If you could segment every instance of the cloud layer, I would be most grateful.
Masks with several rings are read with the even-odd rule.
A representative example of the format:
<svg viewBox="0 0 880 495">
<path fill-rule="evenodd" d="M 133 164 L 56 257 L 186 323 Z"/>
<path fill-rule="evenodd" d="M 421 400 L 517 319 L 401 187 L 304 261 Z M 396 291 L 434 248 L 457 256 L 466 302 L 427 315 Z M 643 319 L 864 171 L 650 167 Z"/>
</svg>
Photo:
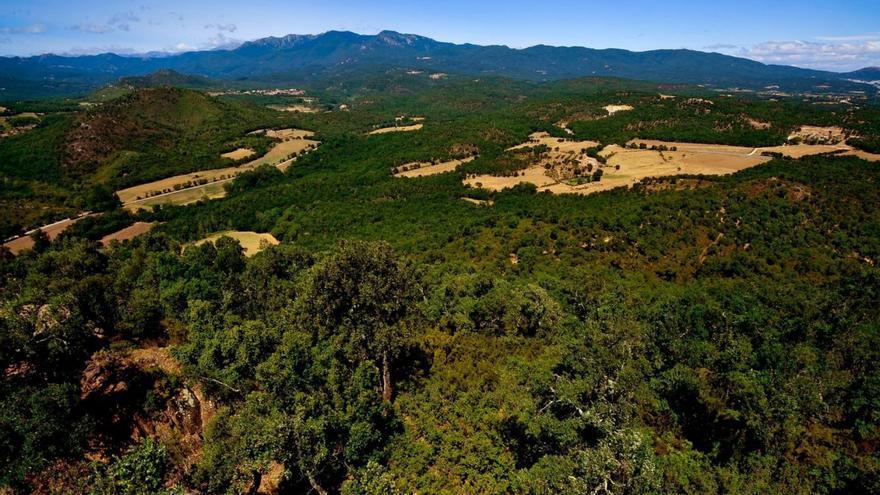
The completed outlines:
<svg viewBox="0 0 880 495">
<path fill-rule="evenodd" d="M 770 41 L 746 47 L 724 44 L 707 46 L 703 49 L 722 52 L 771 64 L 791 65 L 800 67 L 838 71 L 847 71 L 872 66 L 880 66 L 880 34 L 872 33 L 859 35 L 815 37 L 816 41 Z"/>
</svg>

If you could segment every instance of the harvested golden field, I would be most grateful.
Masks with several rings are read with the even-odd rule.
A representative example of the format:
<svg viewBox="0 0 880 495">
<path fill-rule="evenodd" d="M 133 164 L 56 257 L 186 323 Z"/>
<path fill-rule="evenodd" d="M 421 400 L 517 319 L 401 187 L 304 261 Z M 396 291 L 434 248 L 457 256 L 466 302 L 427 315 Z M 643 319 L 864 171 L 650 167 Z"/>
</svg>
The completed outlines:
<svg viewBox="0 0 880 495">
<path fill-rule="evenodd" d="M 222 237 L 230 237 L 239 241 L 244 250 L 245 256 L 252 256 L 271 245 L 278 245 L 279 241 L 271 234 L 267 233 L 260 233 L 248 231 L 225 231 L 217 233 L 195 242 L 193 245 L 200 245 L 209 242 L 213 243 Z"/>
<path fill-rule="evenodd" d="M 315 134 L 311 132 L 295 129 L 284 129 L 265 132 L 269 136 L 284 140 L 275 144 L 265 155 L 239 166 L 208 170 L 179 175 L 144 184 L 137 185 L 117 191 L 117 195 L 126 207 L 135 210 L 161 203 L 186 204 L 202 199 L 211 199 L 222 197 L 225 193 L 220 183 L 230 180 L 239 174 L 267 164 L 276 166 L 283 171 L 287 169 L 297 156 L 318 146 L 320 142 L 304 138 Z M 211 185 L 219 186 L 211 189 Z"/>
<path fill-rule="evenodd" d="M 241 166 L 251 169 L 256 168 L 262 165 L 276 165 L 279 169 L 284 170 L 290 165 L 295 157 L 318 146 L 320 142 L 308 139 L 301 139 L 297 138 L 283 141 L 277 144 L 261 157 L 249 162 Z"/>
<path fill-rule="evenodd" d="M 771 147 L 766 147 L 758 148 L 759 153 L 764 152 L 781 153 L 783 156 L 796 159 L 808 156 L 826 153 L 848 152 L 853 151 L 851 147 L 847 145 L 815 144 L 816 145 L 804 144 L 795 144 L 793 145 L 786 145 Z"/>
<path fill-rule="evenodd" d="M 750 156 L 759 155 L 765 152 L 772 153 L 779 153 L 786 157 L 797 159 L 807 156 L 830 153 L 839 154 L 847 156 L 858 156 L 866 160 L 877 161 L 880 156 L 855 149 L 846 144 L 791 144 L 769 147 L 752 148 L 735 146 L 692 143 L 670 142 L 637 139 L 629 142 L 637 145 L 643 143 L 649 148 L 653 146 L 665 146 L 669 148 L 675 147 L 679 151 L 696 153 L 746 155 Z"/>
<path fill-rule="evenodd" d="M 140 201 L 155 198 L 163 195 L 167 195 L 187 189 L 216 182 L 225 181 L 244 171 L 249 169 L 246 164 L 239 167 L 228 167 L 219 169 L 209 170 L 174 176 L 149 183 L 142 184 L 117 191 L 117 195 L 124 205 L 128 205 Z"/>
<path fill-rule="evenodd" d="M 464 184 L 468 186 L 498 191 L 509 188 L 521 183 L 530 183 L 534 184 L 539 188 L 551 185 L 558 181 L 546 175 L 547 170 L 542 166 L 534 165 L 519 171 L 517 176 L 471 175 L 464 179 Z"/>
<path fill-rule="evenodd" d="M 408 132 L 415 131 L 419 130 L 423 128 L 423 123 L 417 123 L 409 125 L 388 127 L 376 129 L 367 133 L 369 135 L 375 135 L 388 133 L 395 132 Z"/>
<path fill-rule="evenodd" d="M 100 241 L 101 245 L 105 247 L 109 246 L 114 241 L 123 242 L 134 238 L 150 231 L 156 224 L 155 222 L 137 222 L 132 225 L 116 232 L 105 236 Z"/>
<path fill-rule="evenodd" d="M 633 106 L 624 104 L 622 105 L 608 105 L 602 108 L 607 111 L 610 116 L 622 111 L 628 111 L 633 110 Z"/>
<path fill-rule="evenodd" d="M 666 146 L 667 148 L 676 147 L 677 151 L 695 153 L 726 154 L 743 155 L 747 155 L 755 153 L 755 148 L 748 147 L 698 143 L 668 142 L 656 140 L 638 139 L 634 139 L 626 143 L 638 145 L 645 144 L 648 149 L 654 146 Z"/>
<path fill-rule="evenodd" d="M 411 162 L 394 168 L 398 171 L 393 174 L 396 177 L 417 177 L 433 175 L 442 173 L 455 171 L 458 166 L 464 163 L 467 163 L 477 158 L 472 156 L 462 159 L 456 159 L 438 163 L 426 162 Z"/>
<path fill-rule="evenodd" d="M 598 147 L 600 143 L 593 141 L 575 141 L 554 137 L 545 132 L 537 132 L 529 135 L 529 141 L 507 149 L 510 151 L 531 148 L 541 145 L 547 146 L 552 152 L 563 153 L 578 153 L 592 147 Z"/>
<path fill-rule="evenodd" d="M 320 110 L 316 108 L 305 105 L 299 104 L 292 105 L 268 105 L 268 108 L 278 111 L 298 113 L 318 113 Z"/>
<path fill-rule="evenodd" d="M 852 149 L 852 150 L 842 153 L 845 156 L 853 156 L 869 161 L 880 161 L 880 154 L 876 154 L 867 152 L 862 150 Z"/>
<path fill-rule="evenodd" d="M 254 150 L 247 148 L 238 148 L 238 149 L 225 153 L 221 154 L 221 157 L 230 159 L 235 161 L 250 157 L 255 154 Z"/>
<path fill-rule="evenodd" d="M 500 177 L 484 175 L 472 176 L 465 180 L 465 185 L 495 190 L 508 188 L 523 182 L 535 184 L 539 191 L 547 191 L 557 194 L 588 194 L 624 186 L 629 187 L 645 178 L 681 175 L 725 175 L 766 162 L 771 159 L 753 152 L 751 148 L 685 143 L 661 143 L 667 146 L 677 145 L 678 151 L 661 151 L 624 148 L 616 145 L 605 147 L 600 154 L 609 162 L 601 168 L 603 173 L 600 180 L 587 182 L 586 176 L 580 178 L 572 177 L 565 178 L 543 165 L 534 165 L 519 172 L 518 176 Z M 639 140 L 649 145 L 659 143 Z"/>
<path fill-rule="evenodd" d="M 200 200 L 208 200 L 221 198 L 225 196 L 225 184 L 233 179 L 230 178 L 203 185 L 187 188 L 172 192 L 158 195 L 124 204 L 124 208 L 130 211 L 136 211 L 143 209 L 151 208 L 156 205 L 162 204 L 185 205 L 194 203 Z"/>
<path fill-rule="evenodd" d="M 285 129 L 274 130 L 272 129 L 264 131 L 266 135 L 273 138 L 285 140 L 290 139 L 303 139 L 315 136 L 314 132 L 300 129 L 289 128 Z"/>
</svg>

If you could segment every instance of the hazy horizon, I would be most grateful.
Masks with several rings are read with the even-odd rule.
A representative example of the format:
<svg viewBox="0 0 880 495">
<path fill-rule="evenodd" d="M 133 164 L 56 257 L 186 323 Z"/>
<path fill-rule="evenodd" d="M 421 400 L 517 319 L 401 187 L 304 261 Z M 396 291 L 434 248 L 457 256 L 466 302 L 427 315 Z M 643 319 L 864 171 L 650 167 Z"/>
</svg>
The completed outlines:
<svg viewBox="0 0 880 495">
<path fill-rule="evenodd" d="M 333 30 L 372 34 L 385 30 L 421 35 L 445 42 L 504 45 L 515 48 L 543 45 L 625 49 L 636 51 L 659 49 L 686 49 L 717 52 L 767 63 L 843 72 L 880 64 L 880 14 L 865 0 L 837 2 L 834 6 L 819 1 L 777 2 L 770 6 L 753 0 L 731 4 L 696 5 L 677 0 L 658 5 L 647 1 L 583 3 L 567 1 L 545 2 L 540 8 L 545 15 L 535 15 L 533 4 L 519 1 L 472 4 L 457 0 L 439 5 L 423 5 L 391 0 L 366 5 L 348 0 L 312 5 L 305 2 L 258 1 L 246 3 L 196 1 L 183 4 L 166 1 L 122 1 L 111 6 L 90 0 L 73 5 L 55 0 L 40 0 L 31 2 L 13 1 L 0 7 L 0 54 L 7 56 L 28 56 L 48 53 L 76 55 L 112 52 L 125 55 L 153 52 L 178 52 L 233 47 L 243 42 L 266 37 L 293 34 L 318 34 Z"/>
</svg>

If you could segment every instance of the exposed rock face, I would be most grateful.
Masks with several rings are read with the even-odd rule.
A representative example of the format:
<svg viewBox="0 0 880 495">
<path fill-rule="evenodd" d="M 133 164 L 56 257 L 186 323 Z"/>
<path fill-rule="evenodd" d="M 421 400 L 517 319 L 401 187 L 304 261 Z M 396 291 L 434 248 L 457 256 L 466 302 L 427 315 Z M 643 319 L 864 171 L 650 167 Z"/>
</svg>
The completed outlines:
<svg viewBox="0 0 880 495">
<path fill-rule="evenodd" d="M 200 454 L 203 428 L 213 415 L 215 408 L 197 385 L 190 385 L 168 380 L 169 375 L 179 375 L 180 367 L 165 348 L 151 348 L 122 353 L 99 352 L 94 355 L 83 372 L 80 383 L 82 403 L 103 422 L 101 430 L 108 433 L 106 437 L 93 440 L 92 447 L 95 457 L 103 457 L 110 451 L 120 450 L 125 446 L 145 438 L 157 439 L 165 444 L 172 456 L 178 480 L 184 478 L 188 469 L 197 461 Z M 148 401 L 153 407 L 147 407 Z"/>
</svg>

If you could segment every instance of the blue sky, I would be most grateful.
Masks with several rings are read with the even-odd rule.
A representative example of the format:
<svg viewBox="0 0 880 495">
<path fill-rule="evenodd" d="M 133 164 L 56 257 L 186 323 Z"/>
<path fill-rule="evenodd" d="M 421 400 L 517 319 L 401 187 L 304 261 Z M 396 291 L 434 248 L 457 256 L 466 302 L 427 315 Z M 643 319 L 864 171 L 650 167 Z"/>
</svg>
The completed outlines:
<svg viewBox="0 0 880 495">
<path fill-rule="evenodd" d="M 443 41 L 506 45 L 518 48 L 541 44 L 646 50 L 660 48 L 687 48 L 727 53 L 767 62 L 833 70 L 847 70 L 880 64 L 880 0 L 767 1 L 745 0 L 688 1 L 678 0 L 652 1 L 487 0 L 405 1 L 392 0 L 356 1 L 183 0 L 171 1 L 124 0 L 112 1 L 76 0 L 0 0 L 0 55 L 30 55 L 44 53 L 80 54 L 105 52 L 130 53 L 216 48 L 271 35 L 318 33 L 333 29 L 372 34 L 384 29 L 424 35 Z"/>
</svg>

